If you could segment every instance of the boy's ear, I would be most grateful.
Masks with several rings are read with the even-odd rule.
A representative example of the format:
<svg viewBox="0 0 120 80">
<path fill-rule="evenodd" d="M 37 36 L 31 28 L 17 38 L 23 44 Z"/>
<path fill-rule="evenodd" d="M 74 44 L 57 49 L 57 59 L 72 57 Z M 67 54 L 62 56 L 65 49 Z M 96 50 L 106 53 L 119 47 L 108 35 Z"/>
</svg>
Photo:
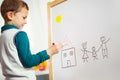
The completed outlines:
<svg viewBox="0 0 120 80">
<path fill-rule="evenodd" d="M 14 15 L 15 14 L 11 11 L 9 11 L 8 13 L 7 11 L 7 16 L 9 20 L 12 20 Z"/>
</svg>

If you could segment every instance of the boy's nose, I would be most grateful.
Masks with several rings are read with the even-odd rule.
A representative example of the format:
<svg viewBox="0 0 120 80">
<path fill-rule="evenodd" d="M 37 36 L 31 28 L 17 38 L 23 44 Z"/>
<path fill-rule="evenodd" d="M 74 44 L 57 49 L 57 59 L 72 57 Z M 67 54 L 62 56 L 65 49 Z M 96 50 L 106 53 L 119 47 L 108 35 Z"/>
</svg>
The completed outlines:
<svg viewBox="0 0 120 80">
<path fill-rule="evenodd" d="M 25 19 L 24 24 L 27 24 L 27 20 L 26 21 Z"/>
</svg>

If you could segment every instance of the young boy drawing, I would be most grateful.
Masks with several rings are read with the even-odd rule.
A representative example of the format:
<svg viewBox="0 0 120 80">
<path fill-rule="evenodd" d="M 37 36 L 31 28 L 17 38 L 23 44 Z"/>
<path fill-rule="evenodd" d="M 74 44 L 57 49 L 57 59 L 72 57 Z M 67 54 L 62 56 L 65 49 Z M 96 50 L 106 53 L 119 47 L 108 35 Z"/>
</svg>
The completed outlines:
<svg viewBox="0 0 120 80">
<path fill-rule="evenodd" d="M 51 56 L 57 53 L 62 48 L 62 44 L 58 43 L 60 44 L 53 45 L 46 50 L 44 50 L 33 55 L 30 50 L 29 40 L 27 35 L 26 32 L 22 31 L 21 30 L 26 23 L 27 23 L 26 19 L 28 14 L 29 9 L 27 4 L 24 1 L 20 0 L 4 0 L 1 5 L 1 14 L 5 22 L 5 25 L 1 28 L 0 45 L 0 60 L 1 62 L 3 75 L 5 76 L 5 80 L 36 80 L 36 77 L 34 71 L 32 67 L 37 65 L 44 61 L 49 59 L 50 57 Z"/>
</svg>

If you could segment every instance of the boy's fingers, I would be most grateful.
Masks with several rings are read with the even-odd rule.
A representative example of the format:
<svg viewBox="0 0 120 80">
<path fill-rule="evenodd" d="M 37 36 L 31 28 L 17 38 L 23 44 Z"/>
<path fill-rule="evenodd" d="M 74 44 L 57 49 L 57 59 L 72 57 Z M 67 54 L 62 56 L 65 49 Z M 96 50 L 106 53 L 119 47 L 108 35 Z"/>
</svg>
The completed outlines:
<svg viewBox="0 0 120 80">
<path fill-rule="evenodd" d="M 63 44 L 62 43 L 58 43 L 57 45 L 56 43 L 56 46 L 58 50 L 59 51 L 63 46 Z"/>
</svg>

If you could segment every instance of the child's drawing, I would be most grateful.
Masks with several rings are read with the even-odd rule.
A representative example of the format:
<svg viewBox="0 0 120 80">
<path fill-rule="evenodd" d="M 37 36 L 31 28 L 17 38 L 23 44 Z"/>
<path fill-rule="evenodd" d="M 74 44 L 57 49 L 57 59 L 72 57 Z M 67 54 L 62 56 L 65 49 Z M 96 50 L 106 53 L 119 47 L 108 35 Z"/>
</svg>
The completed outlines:
<svg viewBox="0 0 120 80">
<path fill-rule="evenodd" d="M 100 49 L 102 49 L 102 54 L 104 60 L 105 57 L 108 58 L 108 53 L 107 44 L 106 44 L 110 39 L 110 38 L 106 40 L 105 36 L 101 36 L 103 37 L 100 37 L 101 44 L 99 48 Z"/>
<path fill-rule="evenodd" d="M 63 43 L 62 41 L 63 45 L 63 46 L 67 46 L 72 47 L 73 45 L 69 38 L 66 36 L 65 37 Z"/>
<path fill-rule="evenodd" d="M 62 60 L 61 58 L 62 61 L 62 68 L 64 68 L 71 67 L 76 65 L 76 61 L 75 48 L 71 47 L 73 48 L 70 48 L 62 50 L 61 55 Z"/>
<path fill-rule="evenodd" d="M 101 49 L 102 51 L 103 60 L 104 58 L 108 58 L 108 54 L 107 43 L 110 39 L 110 38 L 106 40 L 105 36 L 101 36 L 103 37 L 100 37 L 101 44 L 100 45 L 97 50 L 95 46 L 92 46 L 91 51 L 89 50 L 87 50 L 87 42 L 82 43 L 82 47 L 81 51 L 83 52 L 82 59 L 85 61 L 83 62 L 88 62 L 88 57 L 89 59 L 88 53 L 92 53 L 93 60 L 97 60 L 98 58 L 97 52 L 98 53 Z"/>
<path fill-rule="evenodd" d="M 98 49 L 97 51 L 94 45 L 92 48 L 92 53 L 91 51 L 93 59 L 93 60 L 97 60 L 98 59 L 97 56 Z"/>
<path fill-rule="evenodd" d="M 83 52 L 82 60 L 83 58 L 84 62 L 88 62 L 88 57 L 89 59 L 88 53 L 89 51 L 87 49 L 87 42 L 83 42 L 85 43 L 82 43 L 82 48 L 84 48 L 80 50 Z"/>
</svg>

